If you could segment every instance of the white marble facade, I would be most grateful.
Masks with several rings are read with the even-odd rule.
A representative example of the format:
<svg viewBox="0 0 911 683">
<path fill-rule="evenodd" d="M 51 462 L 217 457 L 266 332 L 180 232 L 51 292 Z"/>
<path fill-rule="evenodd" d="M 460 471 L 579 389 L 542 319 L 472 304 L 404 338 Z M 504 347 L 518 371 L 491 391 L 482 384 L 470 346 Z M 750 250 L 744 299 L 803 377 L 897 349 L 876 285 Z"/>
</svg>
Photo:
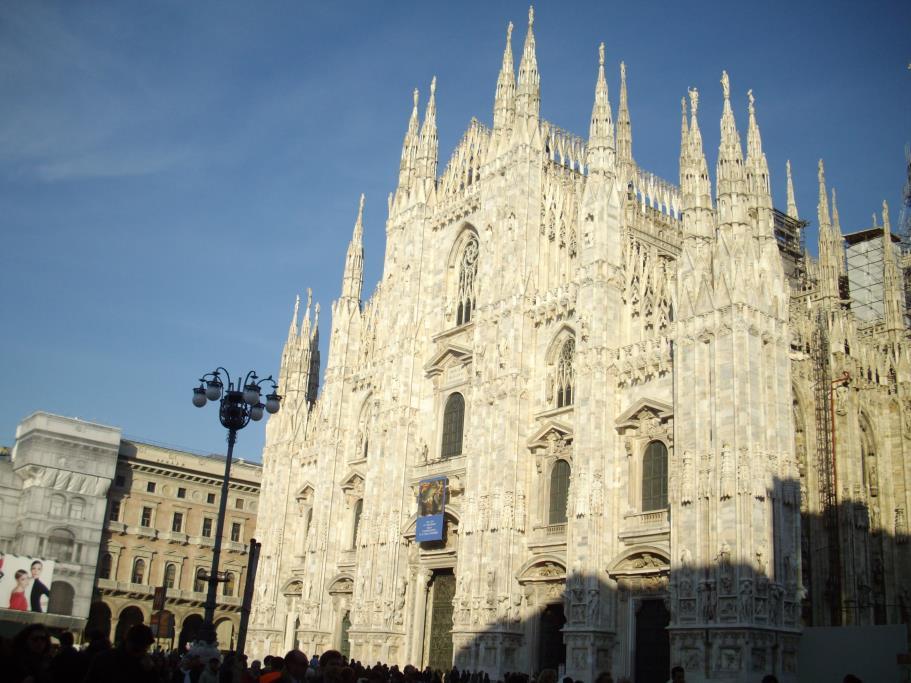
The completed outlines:
<svg viewBox="0 0 911 683">
<path fill-rule="evenodd" d="M 886 317 L 870 325 L 854 319 L 838 292 L 844 255 L 820 170 L 821 259 L 785 257 L 772 233 L 777 220 L 800 226 L 790 190 L 787 215 L 775 212 L 752 92 L 741 107 L 749 118 L 745 157 L 734 114 L 747 93 L 733 95 L 725 73 L 716 187 L 711 187 L 698 119 L 698 92 L 683 102 L 679 184 L 656 177 L 635 163 L 623 63 L 616 111 L 611 106 L 601 48 L 588 140 L 562 130 L 539 117 L 540 87 L 531 12 L 516 79 L 509 33 L 495 92 L 492 128 L 474 120 L 439 175 L 434 80 L 421 121 L 417 93 L 403 144 L 398 186 L 389 199 L 383 276 L 371 298 L 363 300 L 362 198 L 345 264 L 341 297 L 332 306 L 329 351 L 320 396 L 317 322 L 296 308 L 282 358 L 283 411 L 268 422 L 258 537 L 264 541 L 251 626 L 252 654 L 280 653 L 296 644 L 309 654 L 342 647 L 359 660 L 483 668 L 494 676 L 562 662 L 568 676 L 591 682 L 600 670 L 660 679 L 647 660 L 686 666 L 688 680 L 741 681 L 775 670 L 781 680 L 794 681 L 801 623 L 837 622 L 825 608 L 827 577 L 839 575 L 847 623 L 904 620 L 903 609 L 875 610 L 908 590 L 906 465 L 911 427 L 907 332 L 898 311 L 900 273 L 894 263 Z M 825 358 L 826 382 L 851 371 L 837 410 L 838 505 L 877 512 L 875 524 L 843 524 L 838 571 L 800 551 L 822 527 L 825 485 L 819 462 L 816 379 L 817 358 Z M 445 542 L 415 544 L 416 482 L 437 474 L 449 478 Z M 458 447 L 443 423 L 459 393 L 465 415 Z"/>
</svg>

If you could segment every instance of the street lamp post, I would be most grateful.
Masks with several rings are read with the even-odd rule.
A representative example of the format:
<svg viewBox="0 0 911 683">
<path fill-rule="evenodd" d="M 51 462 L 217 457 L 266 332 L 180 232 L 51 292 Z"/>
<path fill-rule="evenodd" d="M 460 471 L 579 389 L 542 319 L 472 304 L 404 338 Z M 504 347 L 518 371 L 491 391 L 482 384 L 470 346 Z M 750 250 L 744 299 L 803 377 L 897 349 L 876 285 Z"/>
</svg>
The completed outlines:
<svg viewBox="0 0 911 683">
<path fill-rule="evenodd" d="M 213 550 L 211 570 L 206 578 L 208 583 L 207 599 L 204 605 L 204 622 L 200 639 L 211 644 L 216 644 L 216 632 L 214 624 L 218 583 L 225 581 L 219 574 L 220 558 L 228 495 L 230 474 L 234 447 L 238 431 L 244 428 L 251 421 L 261 421 L 265 411 L 273 415 L 279 411 L 281 399 L 277 392 L 278 386 L 271 376 L 260 380 L 254 371 L 248 372 L 243 382 L 238 379 L 236 386 L 225 368 L 219 367 L 200 378 L 200 385 L 193 390 L 193 404 L 201 409 L 209 401 L 220 401 L 219 421 L 228 431 L 228 445 Z M 271 383 L 271 392 L 265 398 L 265 404 L 261 402 L 261 385 Z M 222 379 L 222 373 L 227 383 L 227 390 Z"/>
</svg>

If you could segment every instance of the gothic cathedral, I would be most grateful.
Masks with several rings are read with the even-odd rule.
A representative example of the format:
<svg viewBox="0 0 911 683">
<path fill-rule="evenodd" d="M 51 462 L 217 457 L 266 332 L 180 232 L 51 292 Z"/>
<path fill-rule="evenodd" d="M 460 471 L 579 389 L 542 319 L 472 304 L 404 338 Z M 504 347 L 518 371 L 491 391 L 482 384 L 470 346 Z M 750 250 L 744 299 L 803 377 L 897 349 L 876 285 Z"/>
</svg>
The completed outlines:
<svg viewBox="0 0 911 683">
<path fill-rule="evenodd" d="M 417 92 L 404 140 L 397 188 L 389 198 L 383 275 L 372 297 L 363 301 L 362 198 L 345 264 L 341 296 L 332 306 L 328 359 L 319 396 L 318 308 L 293 317 L 279 374 L 285 409 L 268 422 L 257 536 L 263 543 L 251 628 L 251 651 L 256 657 L 298 646 L 310 655 L 334 648 L 366 663 L 483 669 L 494 676 L 551 667 L 588 683 L 601 671 L 664 682 L 670 665 L 684 665 L 688 680 L 742 681 L 773 671 L 794 682 L 802 626 L 907 623 L 911 614 L 911 546 L 907 544 L 911 438 L 911 378 L 903 261 L 884 204 L 881 224 L 844 236 L 819 162 L 818 260 L 805 253 L 789 170 L 787 211 L 774 209 L 753 96 L 748 94 L 745 158 L 725 72 L 714 194 L 701 140 L 697 91 L 683 99 L 678 185 L 657 177 L 635 163 L 624 64 L 615 118 L 610 101 L 601 46 L 587 141 L 539 118 L 540 84 L 531 11 L 516 79 L 509 30 L 495 94 L 492 128 L 474 119 L 439 176 L 434 79 L 421 122 Z M 442 540 L 417 541 L 417 486 L 431 477 L 446 481 Z"/>
</svg>

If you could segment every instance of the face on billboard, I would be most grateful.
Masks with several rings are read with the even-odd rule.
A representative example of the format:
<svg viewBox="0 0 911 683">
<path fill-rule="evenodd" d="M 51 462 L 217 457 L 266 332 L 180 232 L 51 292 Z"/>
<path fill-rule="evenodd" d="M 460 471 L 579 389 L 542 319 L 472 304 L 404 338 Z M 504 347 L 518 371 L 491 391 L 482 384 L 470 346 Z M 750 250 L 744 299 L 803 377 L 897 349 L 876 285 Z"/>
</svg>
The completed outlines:
<svg viewBox="0 0 911 683">
<path fill-rule="evenodd" d="M 46 613 L 48 608 L 54 565 L 53 561 L 7 554 L 0 554 L 0 608 Z"/>
</svg>

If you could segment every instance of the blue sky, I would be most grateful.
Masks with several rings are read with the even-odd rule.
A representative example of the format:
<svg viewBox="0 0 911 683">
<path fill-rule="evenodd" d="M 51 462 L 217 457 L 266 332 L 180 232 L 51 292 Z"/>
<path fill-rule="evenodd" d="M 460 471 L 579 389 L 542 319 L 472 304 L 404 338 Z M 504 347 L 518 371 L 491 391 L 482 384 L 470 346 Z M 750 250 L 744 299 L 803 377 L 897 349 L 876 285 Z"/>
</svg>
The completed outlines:
<svg viewBox="0 0 911 683">
<path fill-rule="evenodd" d="M 189 401 L 198 375 L 216 365 L 275 374 L 295 295 L 310 286 L 323 307 L 323 348 L 327 346 L 329 304 L 340 291 L 341 271 L 360 192 L 366 193 L 365 230 L 367 292 L 381 275 L 387 195 L 393 189 L 414 86 L 421 89 L 422 110 L 430 80 L 436 74 L 441 168 L 473 115 L 489 124 L 507 21 L 516 23 L 513 46 L 517 62 L 526 30 L 526 2 L 437 3 L 169 2 L 1 2 L 0 13 L 0 196 L 3 253 L 0 305 L 6 325 L 0 346 L 5 389 L 0 395 L 0 443 L 12 444 L 17 423 L 32 411 L 45 410 L 119 426 L 129 435 L 208 452 L 223 451 L 224 435 L 212 405 L 200 412 Z M 635 159 L 647 169 L 676 182 L 681 100 L 688 86 L 700 88 L 700 117 L 710 168 L 714 168 L 721 104 L 720 71 L 728 69 L 739 128 L 745 137 L 746 90 L 753 89 L 777 206 L 784 207 L 784 163 L 791 158 L 801 216 L 815 220 L 816 160 L 824 157 L 830 186 L 837 187 L 843 230 L 865 228 L 885 197 L 898 221 L 905 144 L 911 139 L 910 5 L 906 2 L 792 2 L 539 3 L 535 26 L 542 85 L 542 115 L 565 129 L 587 137 L 600 40 L 606 43 L 612 104 L 616 107 L 619 61 L 627 61 Z M 240 435 L 238 454 L 258 459 L 263 437 L 263 425 L 253 425 Z"/>
</svg>

